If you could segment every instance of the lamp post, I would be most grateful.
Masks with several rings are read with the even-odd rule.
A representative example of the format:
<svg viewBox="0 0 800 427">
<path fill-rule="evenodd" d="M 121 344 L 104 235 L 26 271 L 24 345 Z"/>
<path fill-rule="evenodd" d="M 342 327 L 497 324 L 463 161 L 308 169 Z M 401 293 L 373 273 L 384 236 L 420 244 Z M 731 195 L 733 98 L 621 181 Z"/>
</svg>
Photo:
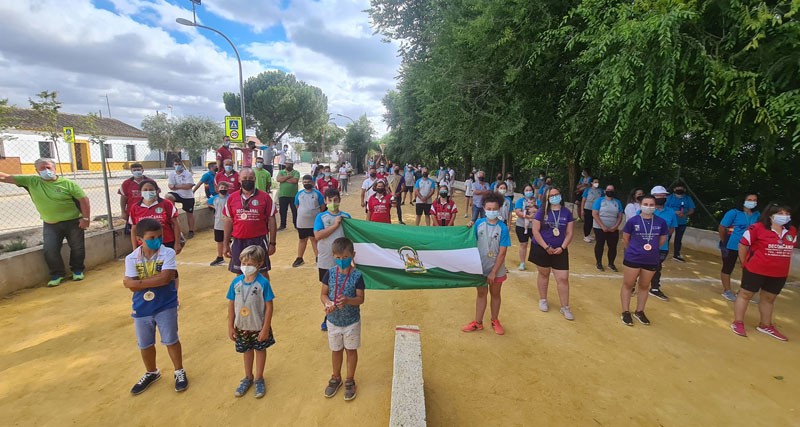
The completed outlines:
<svg viewBox="0 0 800 427">
<path fill-rule="evenodd" d="M 336 113 L 337 116 L 345 118 L 349 120 L 355 125 L 355 120 L 354 120 L 350 117 L 342 114 Z"/>
<path fill-rule="evenodd" d="M 240 104 L 242 124 L 242 136 L 244 142 L 247 127 L 246 122 L 245 105 L 243 89 L 242 64 L 238 50 L 230 39 L 220 31 L 208 26 L 201 25 L 183 18 L 176 18 L 176 23 L 183 25 L 206 29 L 215 32 L 224 38 L 230 45 L 235 53 L 238 64 L 239 79 L 240 99 Z"/>
</svg>

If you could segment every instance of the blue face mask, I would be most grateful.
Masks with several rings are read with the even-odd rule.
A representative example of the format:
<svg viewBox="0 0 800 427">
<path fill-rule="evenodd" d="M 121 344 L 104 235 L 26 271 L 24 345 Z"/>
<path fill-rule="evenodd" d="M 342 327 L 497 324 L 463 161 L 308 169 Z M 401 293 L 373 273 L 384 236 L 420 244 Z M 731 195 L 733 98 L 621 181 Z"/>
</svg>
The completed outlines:
<svg viewBox="0 0 800 427">
<path fill-rule="evenodd" d="M 553 205 L 560 205 L 562 201 L 562 199 L 561 195 L 556 195 L 549 197 L 549 203 Z"/>
<path fill-rule="evenodd" d="M 226 172 L 231 172 L 233 170 L 233 166 L 231 165 L 225 165 L 224 168 Z"/>
<path fill-rule="evenodd" d="M 346 257 L 348 258 L 340 259 L 335 259 L 335 262 L 340 269 L 344 270 L 350 267 L 352 263 L 352 257 Z"/>
<path fill-rule="evenodd" d="M 745 201 L 744 203 L 744 207 L 748 209 L 753 209 L 757 206 L 757 202 L 755 201 Z"/>
<path fill-rule="evenodd" d="M 498 211 L 485 211 L 486 218 L 490 220 L 494 220 L 499 218 L 500 214 L 500 212 Z"/>
<path fill-rule="evenodd" d="M 157 237 L 159 238 L 144 240 L 144 241 L 146 245 L 149 249 L 154 251 L 159 249 L 161 247 L 162 243 L 162 237 Z"/>
<path fill-rule="evenodd" d="M 183 170 L 183 166 L 179 165 L 175 165 L 175 171 L 180 172 Z"/>
<path fill-rule="evenodd" d="M 534 192 L 530 191 L 526 191 L 524 194 L 526 198 L 532 198 L 534 196 Z"/>
<path fill-rule="evenodd" d="M 44 170 L 39 171 L 39 175 L 42 179 L 47 180 L 53 180 L 56 176 L 54 172 L 48 169 L 44 169 Z"/>
</svg>

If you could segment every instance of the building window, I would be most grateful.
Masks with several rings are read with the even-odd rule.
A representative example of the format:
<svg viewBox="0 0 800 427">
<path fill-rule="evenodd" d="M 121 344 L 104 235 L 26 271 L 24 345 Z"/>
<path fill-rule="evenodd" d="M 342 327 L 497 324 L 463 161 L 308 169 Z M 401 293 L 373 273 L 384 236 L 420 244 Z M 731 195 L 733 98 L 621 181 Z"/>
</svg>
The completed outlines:
<svg viewBox="0 0 800 427">
<path fill-rule="evenodd" d="M 51 141 L 39 141 L 39 157 L 42 158 L 53 159 L 53 147 Z"/>
<path fill-rule="evenodd" d="M 127 159 L 127 161 L 136 161 L 136 154 L 135 145 L 126 145 Z"/>
<path fill-rule="evenodd" d="M 105 156 L 108 160 L 108 158 L 113 158 L 113 152 L 112 145 L 110 144 L 103 144 L 103 145 L 105 152 Z"/>
</svg>

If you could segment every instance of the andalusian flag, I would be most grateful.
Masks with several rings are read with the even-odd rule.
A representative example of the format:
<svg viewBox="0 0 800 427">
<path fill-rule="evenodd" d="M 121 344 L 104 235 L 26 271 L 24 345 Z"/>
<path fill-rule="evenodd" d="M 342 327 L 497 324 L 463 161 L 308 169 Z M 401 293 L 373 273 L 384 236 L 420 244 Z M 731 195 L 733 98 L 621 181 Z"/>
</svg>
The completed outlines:
<svg viewBox="0 0 800 427">
<path fill-rule="evenodd" d="M 456 227 L 413 227 L 349 219 L 344 219 L 343 224 L 345 236 L 354 242 L 356 255 L 355 260 L 357 267 L 363 274 L 367 288 L 387 290 L 396 289 L 433 289 L 481 286 L 487 284 L 482 272 L 481 262 L 473 229 L 462 226 Z"/>
</svg>

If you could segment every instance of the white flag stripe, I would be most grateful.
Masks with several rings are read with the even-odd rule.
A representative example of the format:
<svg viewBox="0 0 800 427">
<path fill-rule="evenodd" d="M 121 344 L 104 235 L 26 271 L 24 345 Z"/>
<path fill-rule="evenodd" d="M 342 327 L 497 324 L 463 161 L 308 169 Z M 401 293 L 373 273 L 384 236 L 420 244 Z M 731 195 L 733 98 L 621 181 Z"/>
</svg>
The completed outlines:
<svg viewBox="0 0 800 427">
<path fill-rule="evenodd" d="M 454 272 L 463 272 L 471 274 L 482 274 L 482 268 L 478 248 L 465 248 L 463 249 L 439 250 L 418 250 L 417 253 L 425 268 L 439 268 L 443 270 Z M 385 249 L 373 243 L 353 243 L 356 254 L 355 259 L 356 264 L 395 269 L 405 269 L 405 265 L 396 249 Z"/>
</svg>

